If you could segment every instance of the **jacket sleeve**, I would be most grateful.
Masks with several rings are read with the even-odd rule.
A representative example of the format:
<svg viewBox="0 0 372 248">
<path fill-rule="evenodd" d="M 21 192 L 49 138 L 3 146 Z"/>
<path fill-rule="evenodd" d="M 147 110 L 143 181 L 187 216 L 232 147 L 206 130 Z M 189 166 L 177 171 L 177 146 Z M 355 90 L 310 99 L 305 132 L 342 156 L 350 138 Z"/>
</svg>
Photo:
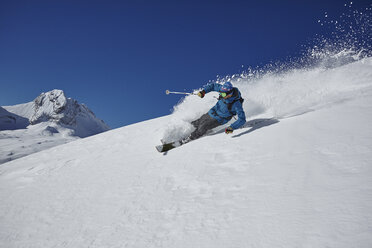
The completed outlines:
<svg viewBox="0 0 372 248">
<path fill-rule="evenodd" d="M 244 111 L 242 105 L 240 101 L 237 101 L 233 106 L 235 111 L 236 111 L 238 118 L 234 123 L 230 125 L 234 130 L 239 128 L 245 124 L 246 122 L 245 112 Z"/>
<path fill-rule="evenodd" d="M 212 91 L 220 91 L 220 89 L 222 85 L 220 84 L 214 83 L 210 83 L 212 84 L 209 84 L 204 87 L 203 86 L 203 90 L 207 93 L 211 92 Z"/>
</svg>

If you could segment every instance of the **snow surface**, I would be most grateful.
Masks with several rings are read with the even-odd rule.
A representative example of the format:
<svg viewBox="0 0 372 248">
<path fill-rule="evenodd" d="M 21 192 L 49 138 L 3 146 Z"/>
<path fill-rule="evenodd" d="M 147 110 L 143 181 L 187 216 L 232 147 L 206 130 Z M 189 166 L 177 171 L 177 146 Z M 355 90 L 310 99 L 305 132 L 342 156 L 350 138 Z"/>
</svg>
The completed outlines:
<svg viewBox="0 0 372 248">
<path fill-rule="evenodd" d="M 85 137 L 109 130 L 109 127 L 101 120 L 95 117 L 94 113 L 83 104 L 78 104 L 76 100 L 65 97 L 63 90 L 53 90 L 49 92 L 43 93 L 32 102 L 10 106 L 6 106 L 0 107 L 0 164 L 46 149 L 78 139 L 80 137 Z"/>
<path fill-rule="evenodd" d="M 227 136 L 218 129 L 212 134 L 163 154 L 158 153 L 155 148 L 161 138 L 173 138 L 191 131 L 185 122 L 203 113 L 215 102 L 212 92 L 203 99 L 191 96 L 185 98 L 172 115 L 139 123 L 78 140 L 0 165 L 0 247 L 211 247 L 215 248 L 268 247 L 346 247 L 372 247 L 372 101 L 372 57 L 366 59 L 332 69 L 316 68 L 305 70 L 291 70 L 281 75 L 269 74 L 254 80 L 241 78 L 232 82 L 242 90 L 246 112 L 252 126 L 240 129 Z M 256 119 L 268 119 L 254 125 Z"/>
</svg>

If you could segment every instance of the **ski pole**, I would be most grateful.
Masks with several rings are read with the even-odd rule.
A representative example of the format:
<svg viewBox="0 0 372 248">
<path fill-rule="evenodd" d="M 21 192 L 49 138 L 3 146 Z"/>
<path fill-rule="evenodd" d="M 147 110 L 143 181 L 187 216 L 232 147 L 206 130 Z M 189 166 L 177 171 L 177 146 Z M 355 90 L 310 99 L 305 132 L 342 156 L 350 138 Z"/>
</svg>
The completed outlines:
<svg viewBox="0 0 372 248">
<path fill-rule="evenodd" d="M 192 95 L 197 95 L 193 93 L 183 92 L 173 92 L 168 90 L 167 89 L 165 93 L 168 95 L 171 94 L 177 94 Z"/>
</svg>

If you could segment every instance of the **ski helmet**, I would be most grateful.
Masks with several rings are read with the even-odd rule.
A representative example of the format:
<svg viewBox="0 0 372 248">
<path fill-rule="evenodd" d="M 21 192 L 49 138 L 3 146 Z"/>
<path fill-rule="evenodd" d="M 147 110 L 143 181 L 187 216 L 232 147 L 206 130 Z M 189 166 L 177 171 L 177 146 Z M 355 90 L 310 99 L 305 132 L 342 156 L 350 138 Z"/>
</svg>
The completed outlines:
<svg viewBox="0 0 372 248">
<path fill-rule="evenodd" d="M 222 86 L 220 90 L 220 92 L 224 92 L 226 93 L 230 92 L 233 88 L 232 84 L 230 84 L 232 83 L 228 81 L 226 82 L 222 85 Z"/>
</svg>

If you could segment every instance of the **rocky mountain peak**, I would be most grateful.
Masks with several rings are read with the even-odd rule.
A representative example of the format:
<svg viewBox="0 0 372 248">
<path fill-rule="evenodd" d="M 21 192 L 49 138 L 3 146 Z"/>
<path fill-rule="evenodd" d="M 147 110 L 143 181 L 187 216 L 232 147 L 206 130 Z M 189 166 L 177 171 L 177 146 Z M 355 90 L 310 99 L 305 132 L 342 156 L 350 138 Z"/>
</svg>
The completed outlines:
<svg viewBox="0 0 372 248">
<path fill-rule="evenodd" d="M 64 92 L 61 90 L 53 90 L 48 92 L 40 94 L 34 101 L 34 108 L 35 112 L 30 119 L 30 123 L 35 124 L 46 121 L 53 121 L 58 123 L 64 116 L 63 110 L 65 109 L 68 102 L 68 100 L 65 96 Z"/>
<path fill-rule="evenodd" d="M 67 98 L 63 90 L 55 89 L 54 90 L 40 94 L 33 102 L 14 106 L 9 106 L 3 109 L 3 113 L 0 117 L 3 117 L 2 126 L 8 125 L 5 129 L 17 129 L 16 123 L 19 123 L 21 118 L 28 120 L 22 122 L 26 124 L 21 127 L 24 128 L 29 124 L 32 126 L 44 122 L 50 122 L 66 128 L 73 129 L 73 136 L 85 137 L 109 130 L 110 129 L 102 120 L 98 119 L 92 111 L 88 107 L 83 104 L 80 104 L 75 100 L 71 98 Z"/>
</svg>

